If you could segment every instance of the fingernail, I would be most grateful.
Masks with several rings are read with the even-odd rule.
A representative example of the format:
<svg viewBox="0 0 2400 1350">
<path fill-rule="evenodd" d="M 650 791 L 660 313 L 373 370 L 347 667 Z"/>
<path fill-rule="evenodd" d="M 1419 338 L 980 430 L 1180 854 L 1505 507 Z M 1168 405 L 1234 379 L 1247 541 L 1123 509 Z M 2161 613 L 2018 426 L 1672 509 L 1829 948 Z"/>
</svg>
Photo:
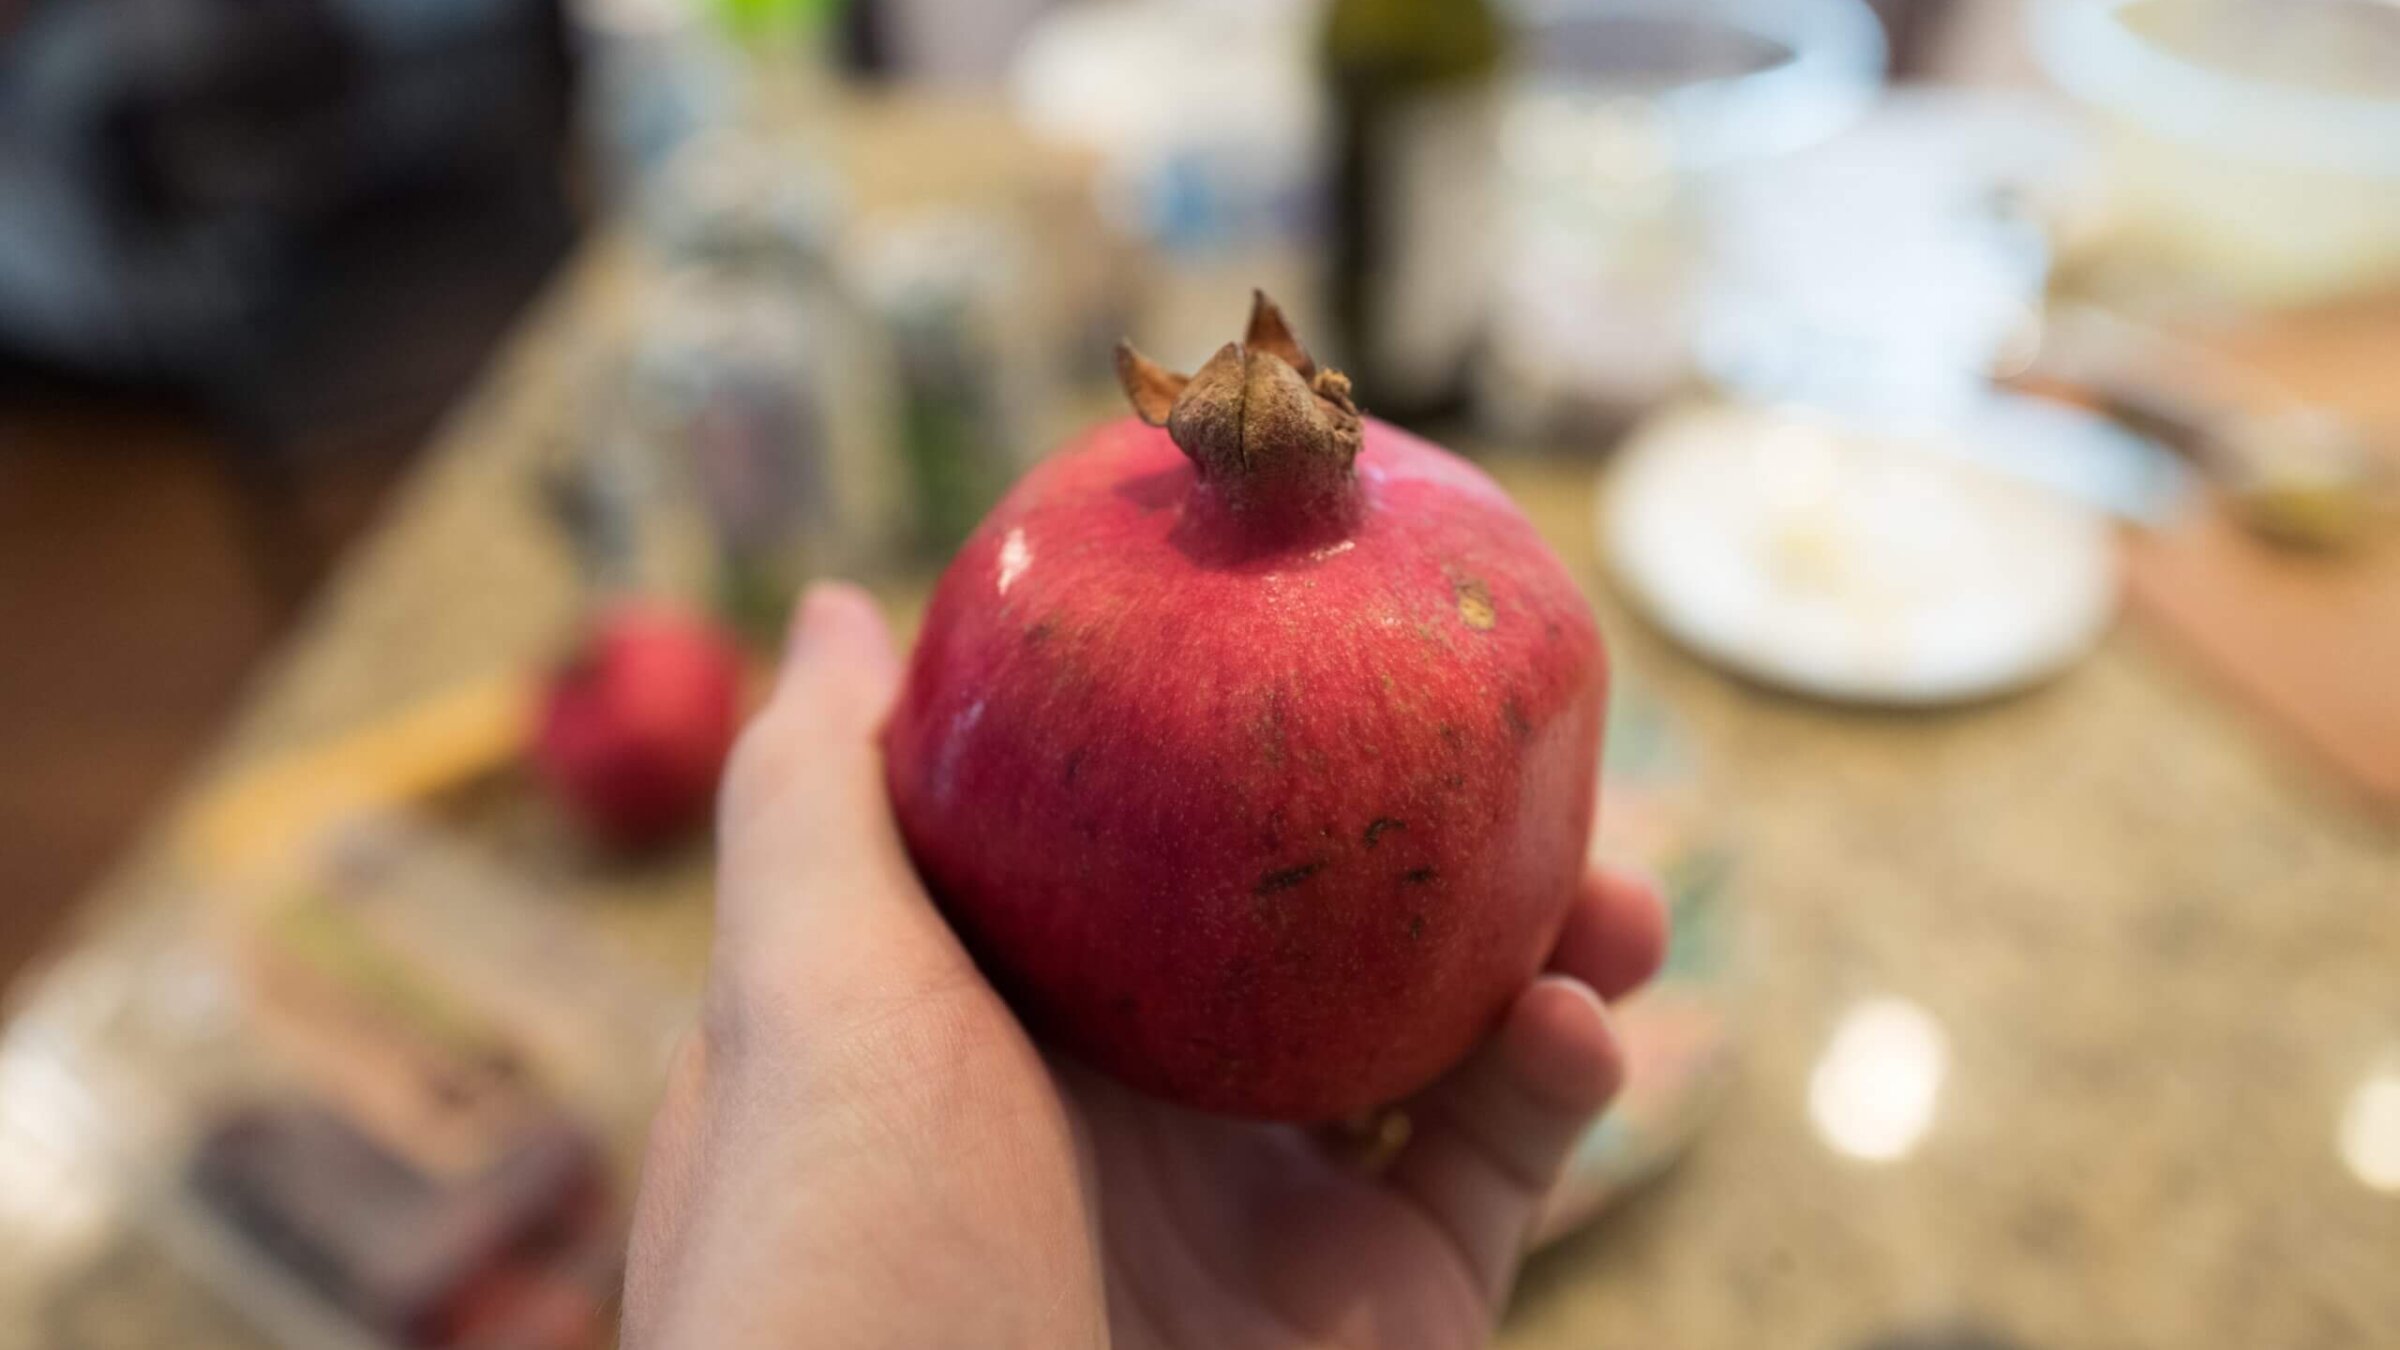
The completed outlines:
<svg viewBox="0 0 2400 1350">
<path fill-rule="evenodd" d="M 1537 976 L 1535 983 L 1541 985 L 1554 986 L 1590 1004 L 1600 1015 L 1604 1023 L 1612 1020 L 1606 1003 L 1590 985 L 1579 979 L 1559 972 L 1549 971 Z"/>
<path fill-rule="evenodd" d="M 830 583 L 821 581 L 809 583 L 794 608 L 785 646 L 787 659 L 796 659 L 806 655 L 821 628 L 826 598 L 832 589 Z"/>
<path fill-rule="evenodd" d="M 1604 850 L 1594 846 L 1587 859 L 1588 866 L 1620 883 L 1645 888 L 1663 897 L 1666 893 L 1663 875 L 1646 860 L 1628 855 L 1626 851 L 1612 848 Z"/>
</svg>

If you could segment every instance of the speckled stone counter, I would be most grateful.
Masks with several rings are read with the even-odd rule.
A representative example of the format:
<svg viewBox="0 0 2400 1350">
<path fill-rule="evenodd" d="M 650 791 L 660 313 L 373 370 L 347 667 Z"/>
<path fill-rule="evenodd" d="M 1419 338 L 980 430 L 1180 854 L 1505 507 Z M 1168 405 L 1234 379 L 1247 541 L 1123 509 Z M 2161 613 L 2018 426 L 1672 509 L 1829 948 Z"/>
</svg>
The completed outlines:
<svg viewBox="0 0 2400 1350">
<path fill-rule="evenodd" d="M 1513 1347 L 1846 1347 L 1967 1328 L 2040 1347 L 2315 1347 L 2400 1345 L 2400 1192 L 2373 1115 L 2377 1093 L 2400 1094 L 2400 844 L 2135 631 L 2120 630 L 2081 668 L 2025 696 L 1940 715 L 1847 713 L 1742 686 L 1681 656 L 1624 611 L 1592 561 L 1590 471 L 1575 462 L 1499 459 L 1492 466 L 1590 585 L 1618 659 L 1679 712 L 1705 756 L 1709 792 L 1739 848 L 1742 1061 L 1722 1110 L 1677 1167 L 1625 1206 L 1533 1262 L 1502 1336 Z M 634 271 L 621 249 L 602 244 L 555 291 L 292 643 L 266 671 L 205 781 L 549 649 L 571 618 L 571 577 L 525 483 L 530 460 L 573 428 L 579 357 L 618 320 Z M 1870 999 L 1903 999 L 1939 1032 L 1931 1123 L 1878 1162 L 1840 1152 L 1811 1108 L 1812 1082 L 1847 1011 Z M 112 1294 L 106 1270 L 77 1275 L 78 1321 L 32 1310 L 55 1286 L 0 1274 L 0 1346 L 185 1344 L 171 1328 L 242 1344 L 222 1310 L 140 1262 Z M 690 870 L 634 882 L 673 894 L 618 910 L 623 935 L 689 967 L 704 929 L 705 879 Z M 79 942 L 103 943 L 147 909 L 177 903 L 167 820 L 94 901 Z"/>
</svg>

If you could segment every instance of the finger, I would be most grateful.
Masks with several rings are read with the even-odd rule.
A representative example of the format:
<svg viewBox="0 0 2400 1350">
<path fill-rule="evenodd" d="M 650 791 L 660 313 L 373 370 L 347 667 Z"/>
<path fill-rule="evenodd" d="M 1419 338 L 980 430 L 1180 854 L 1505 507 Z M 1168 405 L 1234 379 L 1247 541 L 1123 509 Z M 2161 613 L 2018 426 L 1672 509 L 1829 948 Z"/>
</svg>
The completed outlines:
<svg viewBox="0 0 2400 1350">
<path fill-rule="evenodd" d="M 811 588 L 797 609 L 786 659 L 768 702 L 745 729 L 726 772 L 720 814 L 728 859 L 748 862 L 762 853 L 802 870 L 841 857 L 862 840 L 872 840 L 884 814 L 875 734 L 897 690 L 898 669 L 887 631 L 871 600 L 853 586 L 822 584 Z"/>
<path fill-rule="evenodd" d="M 1496 1306 L 1513 1277 L 1523 1245 L 1544 1200 L 1580 1134 L 1615 1093 L 1623 1076 L 1623 1054 L 1599 997 L 1585 984 L 1561 974 L 1541 976 L 1518 998 L 1498 1033 L 1465 1064 L 1411 1105 L 1412 1138 L 1387 1175 L 1388 1184 L 1417 1203 L 1454 1241 L 1473 1276 Z"/>
<path fill-rule="evenodd" d="M 752 727 L 777 744 L 814 739 L 806 747 L 818 764 L 832 762 L 854 773 L 870 766 L 873 738 L 897 691 L 900 669 L 889 631 L 873 599 L 861 589 L 846 583 L 831 582 L 812 585 L 795 608 L 785 647 L 785 658 L 768 701 Z"/>
<path fill-rule="evenodd" d="M 951 978 L 960 958 L 907 863 L 888 804 L 876 736 L 898 689 L 899 667 L 888 632 L 871 599 L 852 586 L 813 586 L 798 607 L 786 661 L 769 701 L 744 731 L 727 772 L 721 809 L 716 943 L 710 1014 L 750 1014 L 800 998 L 901 998 L 924 981 Z M 825 1009 L 792 1008 L 795 1019 Z"/>
<path fill-rule="evenodd" d="M 1597 865 L 1586 872 L 1576 900 L 1570 910 L 1549 963 L 1550 969 L 1582 981 L 1611 1003 L 1633 992 L 1655 975 L 1664 957 L 1668 934 L 1666 908 L 1659 884 L 1644 874 Z"/>
<path fill-rule="evenodd" d="M 655 1343 L 661 1312 L 687 1252 L 692 1206 L 699 1183 L 704 1112 L 705 1045 L 700 1039 L 687 1037 L 676 1054 L 659 1108 L 653 1118 L 631 1222 L 623 1291 L 623 1331 L 625 1344 Z"/>
<path fill-rule="evenodd" d="M 814 678 L 853 674 L 865 677 L 860 691 L 880 705 L 887 704 L 897 681 L 899 667 L 890 634 L 877 605 L 867 592 L 852 584 L 837 581 L 812 584 L 796 606 L 788 636 L 786 675 Z"/>
</svg>

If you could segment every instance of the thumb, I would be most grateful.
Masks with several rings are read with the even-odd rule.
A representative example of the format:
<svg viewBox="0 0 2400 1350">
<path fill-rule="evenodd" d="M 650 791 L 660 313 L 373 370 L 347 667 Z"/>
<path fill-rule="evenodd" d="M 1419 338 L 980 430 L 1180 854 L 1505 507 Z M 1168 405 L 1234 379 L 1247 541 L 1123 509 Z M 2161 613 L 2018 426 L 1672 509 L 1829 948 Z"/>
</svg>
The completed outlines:
<svg viewBox="0 0 2400 1350">
<path fill-rule="evenodd" d="M 889 633 L 872 600 L 853 585 L 813 585 L 798 607 L 785 663 L 770 699 L 740 736 L 722 787 L 712 992 L 749 1006 L 833 993 L 864 980 L 906 979 L 924 968 L 924 957 L 942 963 L 964 959 L 925 896 L 906 858 L 888 803 L 877 736 L 898 689 L 900 669 Z"/>
<path fill-rule="evenodd" d="M 728 765 L 720 800 L 720 846 L 729 868 L 781 863 L 804 867 L 830 862 L 875 845 L 888 829 L 875 736 L 898 688 L 898 668 L 888 631 L 869 596 L 843 583 L 811 586 L 796 610 L 785 660 L 768 701 L 743 732 Z"/>
<path fill-rule="evenodd" d="M 1494 1308 L 1504 1300 L 1531 1229 L 1578 1138 L 1616 1091 L 1624 1072 L 1623 1051 L 1600 999 L 1590 987 L 1569 975 L 1545 973 L 1519 997 L 1490 1043 L 1411 1105 L 1415 1133 L 1387 1176 L 1390 1185 L 1417 1202 L 1450 1237 Z"/>
</svg>

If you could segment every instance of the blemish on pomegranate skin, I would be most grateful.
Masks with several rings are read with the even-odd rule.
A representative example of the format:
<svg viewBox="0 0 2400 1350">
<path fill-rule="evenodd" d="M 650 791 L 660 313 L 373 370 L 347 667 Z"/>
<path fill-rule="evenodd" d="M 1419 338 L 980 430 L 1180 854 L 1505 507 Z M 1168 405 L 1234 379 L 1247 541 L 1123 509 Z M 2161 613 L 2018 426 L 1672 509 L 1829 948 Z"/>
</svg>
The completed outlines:
<svg viewBox="0 0 2400 1350">
<path fill-rule="evenodd" d="M 1383 834 L 1394 830 L 1405 831 L 1406 827 L 1405 822 L 1396 818 L 1386 817 L 1378 817 L 1366 826 L 1364 834 L 1364 845 L 1371 850 L 1376 848 Z"/>
<path fill-rule="evenodd" d="M 1487 587 L 1479 579 L 1468 577 L 1455 580 L 1453 587 L 1460 618 L 1471 629 L 1478 631 L 1489 631 L 1495 626 L 1497 617 L 1496 607 Z"/>
<path fill-rule="evenodd" d="M 1265 896 L 1288 890 L 1305 882 L 1321 868 L 1320 863 L 1310 863 L 1271 871 L 1262 876 L 1254 888 L 1254 895 Z"/>
<path fill-rule="evenodd" d="M 1068 754 L 1064 765 L 1063 782 L 1071 787 L 1076 781 L 1085 755 L 1084 749 L 1078 748 Z"/>
<path fill-rule="evenodd" d="M 1430 866 L 1420 866 L 1403 873 L 1402 879 L 1407 885 L 1418 886 L 1428 884 L 1437 879 L 1438 873 L 1436 869 Z"/>
<path fill-rule="evenodd" d="M 1252 732 L 1268 764 L 1278 766 L 1284 762 L 1286 747 L 1283 700 L 1281 690 L 1270 690 L 1267 696 L 1265 709 L 1252 725 Z"/>
<path fill-rule="evenodd" d="M 1534 728 L 1517 698 L 1511 697 L 1504 702 L 1503 709 L 1504 720 L 1512 736 L 1521 743 L 1529 739 Z"/>
<path fill-rule="evenodd" d="M 1427 923 L 1423 914 L 1411 915 L 1407 931 L 1409 938 L 1413 940 L 1421 939 Z"/>
<path fill-rule="evenodd" d="M 1024 641 L 1027 646 L 1038 647 L 1048 642 L 1055 632 L 1054 625 L 1048 620 L 1042 620 L 1028 627 L 1024 634 Z"/>
</svg>

